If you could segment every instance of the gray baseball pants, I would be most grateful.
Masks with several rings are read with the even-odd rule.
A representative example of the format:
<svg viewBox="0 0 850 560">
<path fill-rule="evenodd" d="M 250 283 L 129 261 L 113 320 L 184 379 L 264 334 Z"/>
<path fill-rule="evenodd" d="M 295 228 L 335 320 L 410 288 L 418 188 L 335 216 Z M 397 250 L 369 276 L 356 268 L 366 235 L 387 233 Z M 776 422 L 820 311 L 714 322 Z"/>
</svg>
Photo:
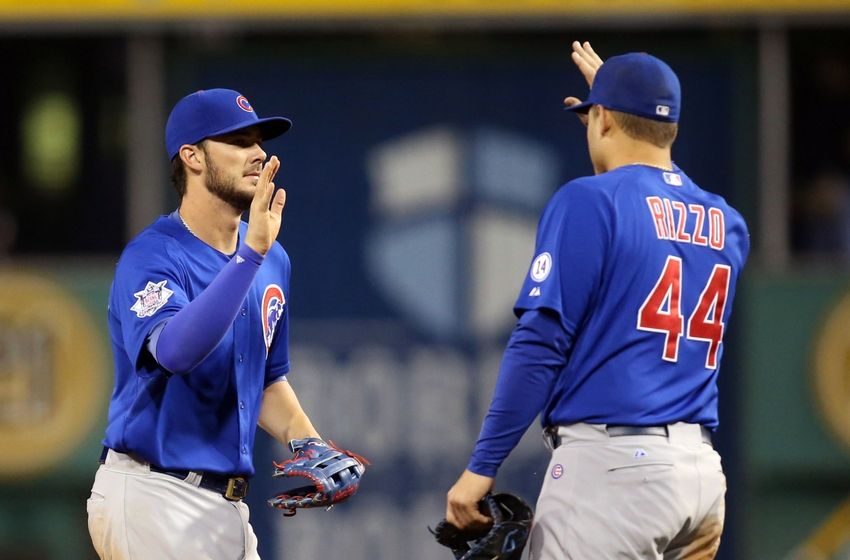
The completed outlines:
<svg viewBox="0 0 850 560">
<path fill-rule="evenodd" d="M 557 427 L 560 445 L 554 450 L 538 500 L 530 542 L 530 560 L 606 560 L 610 559 L 699 560 L 714 558 L 718 549 L 724 521 L 726 481 L 722 469 L 720 457 L 710 444 L 703 441 L 699 425 L 679 423 L 667 426 L 668 436 L 648 435 L 611 436 L 603 424 L 575 424 Z"/>
<path fill-rule="evenodd" d="M 91 495 L 87 503 L 89 532 L 95 549 L 101 560 L 259 560 L 256 537 L 250 525 L 248 505 L 241 501 L 229 501 L 216 492 L 198 487 L 193 473 L 185 481 L 165 474 L 152 472 L 147 464 L 136 460 L 127 455 L 110 450 L 97 472 Z"/>
</svg>

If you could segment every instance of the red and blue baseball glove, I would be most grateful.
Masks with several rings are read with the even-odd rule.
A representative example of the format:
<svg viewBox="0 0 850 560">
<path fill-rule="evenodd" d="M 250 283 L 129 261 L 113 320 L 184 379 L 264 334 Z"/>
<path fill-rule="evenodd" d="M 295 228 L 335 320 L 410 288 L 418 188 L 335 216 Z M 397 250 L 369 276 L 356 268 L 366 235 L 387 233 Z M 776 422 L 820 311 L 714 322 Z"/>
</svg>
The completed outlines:
<svg viewBox="0 0 850 560">
<path fill-rule="evenodd" d="M 269 505 L 284 511 L 284 516 L 294 516 L 298 508 L 330 507 L 349 498 L 358 490 L 361 479 L 369 462 L 357 454 L 340 448 L 330 441 L 326 442 L 318 438 L 307 438 L 289 441 L 289 446 L 294 455 L 291 459 L 274 464 L 275 470 L 273 478 L 286 478 L 296 481 L 296 486 L 288 489 L 268 500 Z"/>
</svg>

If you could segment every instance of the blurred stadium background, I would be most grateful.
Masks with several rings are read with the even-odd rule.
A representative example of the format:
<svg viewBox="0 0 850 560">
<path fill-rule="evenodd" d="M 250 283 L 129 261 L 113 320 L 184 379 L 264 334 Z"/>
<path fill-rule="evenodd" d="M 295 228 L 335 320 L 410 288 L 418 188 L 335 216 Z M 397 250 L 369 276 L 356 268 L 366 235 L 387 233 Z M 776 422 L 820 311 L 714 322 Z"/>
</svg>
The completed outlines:
<svg viewBox="0 0 850 560">
<path fill-rule="evenodd" d="M 263 558 L 447 559 L 425 529 L 443 516 L 445 492 L 465 465 L 494 383 L 499 357 L 512 323 L 509 310 L 530 259 L 537 214 L 559 184 L 590 171 L 582 127 L 560 109 L 563 96 L 587 92 L 568 55 L 571 39 L 589 40 L 603 56 L 637 49 L 667 59 L 683 80 L 684 110 L 674 158 L 698 183 L 728 198 L 749 220 L 754 249 L 729 331 L 721 377 L 722 423 L 718 440 L 729 478 L 727 526 L 721 560 L 850 559 L 850 68 L 850 0 L 311 0 L 33 0 L 0 2 L 0 146 L 0 560 L 91 559 L 84 506 L 96 466 L 111 384 L 111 359 L 106 327 L 106 301 L 114 265 L 124 243 L 157 215 L 175 208 L 163 142 L 164 119 L 175 100 L 196 89 L 227 86 L 245 93 L 260 113 L 291 116 L 294 130 L 266 147 L 281 156 L 288 201 L 280 240 L 292 256 L 292 382 L 321 432 L 374 461 L 357 498 L 329 512 L 306 512 L 287 520 L 265 507 L 271 459 L 284 451 L 264 437 L 255 453 L 259 471 L 250 500 Z M 498 485 L 534 500 L 548 462 L 535 424 L 499 475 Z M 316 410 L 319 395 L 334 408 Z"/>
</svg>

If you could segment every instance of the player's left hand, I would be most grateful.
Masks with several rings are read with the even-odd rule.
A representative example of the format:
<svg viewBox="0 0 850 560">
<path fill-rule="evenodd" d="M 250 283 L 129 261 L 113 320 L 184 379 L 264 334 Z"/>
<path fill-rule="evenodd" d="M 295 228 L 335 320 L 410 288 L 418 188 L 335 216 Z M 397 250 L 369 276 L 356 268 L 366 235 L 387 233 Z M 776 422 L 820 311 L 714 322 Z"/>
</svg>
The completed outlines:
<svg viewBox="0 0 850 560">
<path fill-rule="evenodd" d="M 466 529 L 478 526 L 484 526 L 492 523 L 492 519 L 482 514 L 479 509 L 479 504 L 484 496 L 493 488 L 494 482 L 493 478 L 476 474 L 466 469 L 447 494 L 447 506 L 445 518 L 447 522 L 460 529 Z"/>
<path fill-rule="evenodd" d="M 575 40 L 572 44 L 573 51 L 571 55 L 573 61 L 591 88 L 596 74 L 603 61 L 595 52 L 589 42 L 581 43 Z M 573 96 L 569 96 L 564 99 L 564 106 L 569 107 L 582 103 L 580 99 Z M 588 118 L 586 114 L 576 113 L 579 119 L 586 127 Z"/>
</svg>

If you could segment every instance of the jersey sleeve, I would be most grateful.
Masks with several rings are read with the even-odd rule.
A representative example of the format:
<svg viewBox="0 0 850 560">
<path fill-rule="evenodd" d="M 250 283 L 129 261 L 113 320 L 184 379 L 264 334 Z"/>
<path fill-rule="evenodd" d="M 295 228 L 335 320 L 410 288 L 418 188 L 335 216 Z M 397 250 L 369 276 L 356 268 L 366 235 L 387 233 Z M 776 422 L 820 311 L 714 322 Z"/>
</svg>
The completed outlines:
<svg viewBox="0 0 850 560">
<path fill-rule="evenodd" d="M 559 315 L 569 335 L 573 335 L 583 320 L 601 284 L 604 259 L 610 245 L 612 222 L 611 204 L 604 191 L 585 177 L 568 183 L 555 194 L 541 216 L 536 237 L 535 255 L 513 310 L 517 316 L 530 309 L 548 309 Z"/>
<path fill-rule="evenodd" d="M 570 349 L 570 342 L 561 322 L 553 313 L 543 310 L 529 310 L 520 317 L 512 333 L 503 356 L 491 403 L 467 469 L 479 475 L 493 477 L 503 462 L 549 399 L 558 374 L 566 363 Z"/>
<path fill-rule="evenodd" d="M 189 303 L 185 287 L 185 276 L 170 244 L 157 243 L 155 250 L 149 240 L 140 238 L 126 248 L 119 261 L 113 284 L 110 305 L 120 322 L 122 342 L 128 358 L 135 366 L 137 373 L 143 376 L 152 375 L 159 370 L 152 359 L 148 362 L 142 358 L 149 353 L 145 348 L 146 339 L 155 327 L 172 316 Z"/>
</svg>

